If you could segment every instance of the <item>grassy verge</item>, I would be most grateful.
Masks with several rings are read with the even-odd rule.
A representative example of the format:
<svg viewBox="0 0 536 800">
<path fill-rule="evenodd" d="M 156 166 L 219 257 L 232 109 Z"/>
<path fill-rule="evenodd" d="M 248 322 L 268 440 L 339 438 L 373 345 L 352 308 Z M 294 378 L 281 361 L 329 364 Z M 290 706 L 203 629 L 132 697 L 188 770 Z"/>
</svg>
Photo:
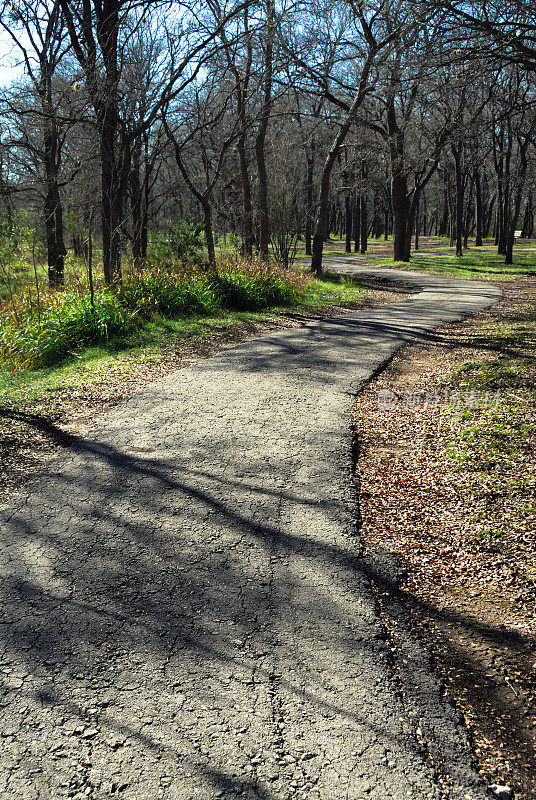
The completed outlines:
<svg viewBox="0 0 536 800">
<path fill-rule="evenodd" d="M 305 298 L 311 278 L 300 272 L 268 264 L 227 260 L 210 269 L 199 266 L 177 264 L 172 267 L 152 267 L 127 274 L 119 286 L 111 288 L 100 281 L 89 286 L 80 275 L 62 291 L 56 292 L 37 286 L 21 291 L 4 306 L 0 320 L 0 361 L 13 369 L 36 369 L 54 364 L 79 349 L 109 341 L 115 337 L 129 338 L 135 331 L 148 325 L 158 316 L 181 318 L 215 315 L 230 311 L 255 311 L 277 306 L 293 306 Z"/>
<path fill-rule="evenodd" d="M 156 314 L 141 327 L 126 331 L 124 335 L 111 336 L 103 342 L 91 347 L 80 347 L 58 363 L 41 369 L 13 371 L 7 368 L 0 368 L 0 397 L 3 402 L 9 401 L 18 403 L 32 402 L 43 392 L 53 392 L 65 385 L 72 385 L 80 374 L 84 374 L 84 381 L 93 371 L 99 377 L 106 364 L 122 361 L 133 366 L 146 360 L 152 362 L 160 350 L 187 344 L 199 344 L 217 334 L 244 331 L 253 325 L 273 324 L 291 308 L 296 312 L 319 313 L 331 307 L 359 305 L 367 298 L 370 292 L 363 284 L 334 275 L 327 274 L 321 279 L 312 280 L 300 301 L 287 305 L 275 305 L 261 311 L 231 311 L 218 308 L 208 315 L 169 316 L 164 314 Z"/>
<path fill-rule="evenodd" d="M 536 312 L 532 303 L 521 303 L 504 310 L 502 316 L 487 321 L 465 338 L 464 344 L 474 349 L 475 358 L 459 366 L 452 375 L 452 383 L 463 395 L 488 400 L 482 405 L 478 403 L 461 411 L 455 407 L 444 413 L 450 434 L 444 453 L 458 473 L 477 477 L 475 497 L 492 499 L 474 518 L 477 534 L 485 546 L 498 545 L 505 551 L 515 552 L 518 538 L 529 534 L 536 525 L 536 474 L 534 468 L 536 437 Z M 519 567 L 520 577 L 536 586 L 536 563 Z"/>
<path fill-rule="evenodd" d="M 357 282 L 327 275 L 323 279 L 311 281 L 300 301 L 290 306 L 275 306 L 259 311 L 231 311 L 219 308 L 212 313 L 171 316 L 153 313 L 143 326 L 132 329 L 125 335 L 113 336 L 90 347 L 80 347 L 59 363 L 39 369 L 13 371 L 0 367 L 0 495 L 10 491 L 36 470 L 63 445 L 69 444 L 70 435 L 84 435 L 98 414 L 159 377 L 242 341 L 283 327 L 301 324 L 304 320 L 363 305 L 371 295 L 371 291 Z"/>
<path fill-rule="evenodd" d="M 390 259 L 376 259 L 374 263 L 379 266 L 428 272 L 462 278 L 485 280 L 511 280 L 524 276 L 536 274 L 536 251 L 530 251 L 529 247 L 535 243 L 527 241 L 514 249 L 514 265 L 504 265 L 504 257 L 487 248 L 478 248 L 472 247 L 465 251 L 463 256 L 457 258 L 453 249 L 446 247 L 435 248 L 433 252 L 417 251 L 412 253 L 412 260 L 408 263 L 402 262 L 394 264 Z"/>
</svg>

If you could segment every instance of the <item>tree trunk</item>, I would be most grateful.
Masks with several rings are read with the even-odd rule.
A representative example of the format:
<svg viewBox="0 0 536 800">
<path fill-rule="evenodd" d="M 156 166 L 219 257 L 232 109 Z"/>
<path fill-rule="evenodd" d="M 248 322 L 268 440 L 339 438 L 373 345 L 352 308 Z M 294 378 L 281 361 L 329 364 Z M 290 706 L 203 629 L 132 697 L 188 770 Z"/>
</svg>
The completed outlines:
<svg viewBox="0 0 536 800">
<path fill-rule="evenodd" d="M 493 211 L 495 203 L 495 194 L 487 201 L 485 203 L 483 198 L 482 203 L 482 231 L 483 239 L 489 238 L 492 223 L 493 215 Z M 484 197 L 484 193 L 482 196 Z"/>
<path fill-rule="evenodd" d="M 479 247 L 484 245 L 482 236 L 483 230 L 483 224 L 482 193 L 480 175 L 479 170 L 475 170 L 474 174 L 475 190 L 476 227 L 476 231 L 475 246 Z"/>
<path fill-rule="evenodd" d="M 242 239 L 241 254 L 247 258 L 252 258 L 253 252 L 253 212 L 251 182 L 248 168 L 246 148 L 246 140 L 248 127 L 246 113 L 246 105 L 252 60 L 252 43 L 249 34 L 249 8 L 247 4 L 244 9 L 244 32 L 246 40 L 246 58 L 242 74 L 231 56 L 232 51 L 230 47 L 226 47 L 225 51 L 230 68 L 235 78 L 236 84 L 235 90 L 236 94 L 237 111 L 240 127 L 240 133 L 237 143 L 237 150 L 239 158 L 239 164 L 243 211 L 242 230 Z"/>
<path fill-rule="evenodd" d="M 438 233 L 439 236 L 444 236 L 447 234 L 449 217 L 449 208 L 448 189 L 446 188 L 444 192 L 443 205 L 443 215 L 439 224 Z"/>
<path fill-rule="evenodd" d="M 243 232 L 242 253 L 247 258 L 251 258 L 253 254 L 253 213 L 251 183 L 248 168 L 245 141 L 245 132 L 243 132 L 239 138 L 237 145 L 239 160 L 243 207 Z"/>
<path fill-rule="evenodd" d="M 313 250 L 311 264 L 311 270 L 314 274 L 321 275 L 322 271 L 322 254 L 324 241 L 327 231 L 329 194 L 331 171 L 350 128 L 361 105 L 367 93 L 367 84 L 372 62 L 373 53 L 371 51 L 363 68 L 359 83 L 359 89 L 349 109 L 345 120 L 333 141 L 324 163 L 321 177 L 314 237 L 313 242 Z"/>
<path fill-rule="evenodd" d="M 409 209 L 407 217 L 407 224 L 405 240 L 405 248 L 402 261 L 409 263 L 411 256 L 411 244 L 413 232 L 415 228 L 416 218 L 419 200 L 419 194 L 417 188 L 414 193 L 412 201 L 409 204 Z"/>
<path fill-rule="evenodd" d="M 406 240 L 407 234 L 409 207 L 406 176 L 401 172 L 393 174 L 391 181 L 391 189 L 393 220 L 393 258 L 395 262 L 402 261 L 408 261 Z"/>
<path fill-rule="evenodd" d="M 352 253 L 352 223 L 353 211 L 351 205 L 350 197 L 347 193 L 345 196 L 345 253 Z"/>
<path fill-rule="evenodd" d="M 455 171 L 455 182 L 456 186 L 455 197 L 455 228 L 456 256 L 460 258 L 463 254 L 463 210 L 464 188 L 461 159 L 461 146 L 459 143 L 456 147 L 454 144 L 450 147 L 454 157 Z"/>
<path fill-rule="evenodd" d="M 395 262 L 409 260 L 410 246 L 407 242 L 408 218 L 410 207 L 408 192 L 407 179 L 404 162 L 404 131 L 398 126 L 394 101 L 392 99 L 387 107 L 386 119 L 389 138 L 389 146 L 391 177 L 391 200 L 393 219 L 393 258 Z"/>
<path fill-rule="evenodd" d="M 150 178 L 154 161 L 150 163 L 148 150 L 149 142 L 149 137 L 147 133 L 144 136 L 144 169 L 143 192 L 143 206 L 141 224 L 140 243 L 141 257 L 142 263 L 145 263 L 147 258 L 148 236 L 149 211 L 150 201 Z"/>
<path fill-rule="evenodd" d="M 273 62 L 274 22 L 275 8 L 274 4 L 275 0 L 267 0 L 266 38 L 264 87 L 263 107 L 261 112 L 259 128 L 255 143 L 255 148 L 259 181 L 259 252 L 262 260 L 269 260 L 269 236 L 268 181 L 265 157 L 265 141 L 270 117 L 272 94 Z"/>
<path fill-rule="evenodd" d="M 101 124 L 100 129 L 101 173 L 102 197 L 102 226 L 103 248 L 103 270 L 106 283 L 113 284 L 121 281 L 120 232 L 123 214 L 123 198 L 120 190 L 115 148 L 116 126 L 111 114 L 107 112 Z"/>
<path fill-rule="evenodd" d="M 47 246 L 48 278 L 50 288 L 57 289 L 64 287 L 64 259 L 66 252 L 63 235 L 63 221 L 62 208 L 57 185 L 54 183 L 48 187 L 44 203 L 44 215 Z"/>
<path fill-rule="evenodd" d="M 531 238 L 534 225 L 533 224 L 533 201 L 532 194 L 530 191 L 526 203 L 521 236 L 523 238 Z"/>
<path fill-rule="evenodd" d="M 353 221 L 354 251 L 355 253 L 359 252 L 360 248 L 361 222 L 361 197 L 356 193 L 354 193 L 353 212 Z"/>
<path fill-rule="evenodd" d="M 324 243 L 327 234 L 328 222 L 328 211 L 329 189 L 331 171 L 333 164 L 328 154 L 321 179 L 321 183 L 317 208 L 317 212 L 312 250 L 311 271 L 317 275 L 322 275 L 322 255 Z"/>
<path fill-rule="evenodd" d="M 216 262 L 215 251 L 214 238 L 212 222 L 212 215 L 210 202 L 207 198 L 203 198 L 202 203 L 204 218 L 204 231 L 208 255 L 208 261 L 211 266 L 214 266 Z"/>
<path fill-rule="evenodd" d="M 472 173 L 470 177 L 470 182 L 467 197 L 463 227 L 463 248 L 467 250 L 469 237 L 473 230 L 474 226 L 474 205 L 473 201 L 474 189 L 474 173 Z"/>
<path fill-rule="evenodd" d="M 510 204 L 510 196 L 514 190 L 508 192 L 508 225 L 506 233 L 506 241 L 505 264 L 509 265 L 513 263 L 513 249 L 515 238 L 515 230 L 518 218 L 521 212 L 522 199 L 528 164 L 526 153 L 532 138 L 528 136 L 523 143 L 519 137 L 518 140 L 520 161 L 515 180 L 515 188 L 514 201 Z M 509 177 L 511 154 L 512 148 L 510 148 L 507 161 L 508 183 Z"/>
<path fill-rule="evenodd" d="M 360 253 L 364 255 L 367 251 L 368 242 L 367 241 L 368 230 L 367 213 L 367 195 L 363 192 L 361 196 L 361 206 L 360 221 L 361 225 L 360 242 Z"/>
<path fill-rule="evenodd" d="M 49 286 L 54 289 L 62 288 L 64 284 L 64 258 L 66 254 L 63 229 L 63 214 L 58 183 L 59 160 L 58 147 L 58 133 L 55 118 L 44 116 L 44 154 L 46 181 L 46 190 L 44 204 L 44 216 L 47 246 L 48 274 Z M 44 102 L 45 111 L 52 107 L 51 97 L 52 97 L 49 79 L 46 80 L 47 88 L 48 102 Z"/>
<path fill-rule="evenodd" d="M 312 255 L 312 231 L 313 195 L 314 158 L 314 157 L 311 153 L 307 158 L 306 192 L 306 208 L 305 231 L 305 255 Z"/>
</svg>

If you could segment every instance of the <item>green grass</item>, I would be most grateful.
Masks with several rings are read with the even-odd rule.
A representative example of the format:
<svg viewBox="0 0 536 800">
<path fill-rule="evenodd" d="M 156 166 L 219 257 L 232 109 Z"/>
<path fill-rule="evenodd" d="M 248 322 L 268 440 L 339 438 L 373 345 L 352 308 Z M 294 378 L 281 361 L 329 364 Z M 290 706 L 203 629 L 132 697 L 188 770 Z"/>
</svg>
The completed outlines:
<svg viewBox="0 0 536 800">
<path fill-rule="evenodd" d="M 462 403 L 446 408 L 443 413 L 445 444 L 438 466 L 444 461 L 458 475 L 464 490 L 470 492 L 482 511 L 474 517 L 477 539 L 485 550 L 509 548 L 532 583 L 536 578 L 536 570 L 530 564 L 533 555 L 523 550 L 523 542 L 532 542 L 535 520 L 534 493 L 536 489 L 534 466 L 534 454 L 536 447 L 536 309 L 524 299 L 511 299 L 495 308 L 490 316 L 456 336 L 456 344 L 472 348 L 471 360 L 456 368 L 451 377 L 451 386 L 460 393 Z M 477 396 L 477 402 L 471 407 L 464 406 L 463 399 L 472 396 Z"/>
<path fill-rule="evenodd" d="M 0 265 L 0 302 L 9 299 L 12 293 L 15 293 L 26 287 L 34 285 L 35 281 L 35 272 L 27 257 L 12 258 L 7 265 Z M 36 264 L 36 271 L 39 282 L 44 282 L 47 278 L 47 267 L 43 264 Z"/>
<path fill-rule="evenodd" d="M 0 302 L 9 302 L 11 294 L 16 294 L 26 288 L 35 286 L 35 273 L 36 271 L 39 284 L 45 286 L 48 282 L 48 268 L 45 262 L 36 263 L 35 271 L 29 254 L 26 253 L 12 260 L 0 270 Z M 81 276 L 87 276 L 87 266 L 83 257 L 77 257 L 69 250 L 65 260 L 65 274 L 67 283 L 77 282 Z M 94 258 L 97 262 L 102 260 L 102 248 L 94 248 Z M 102 277 L 102 269 L 98 267 L 94 270 L 96 280 Z"/>
<path fill-rule="evenodd" d="M 279 305 L 294 306 L 305 296 L 310 279 L 301 272 L 263 263 L 236 261 L 228 259 L 209 269 L 204 267 L 176 264 L 167 268 L 151 267 L 125 275 L 119 287 L 109 287 L 99 281 L 92 296 L 83 275 L 78 275 L 66 290 L 54 292 L 45 288 L 29 287 L 21 291 L 4 306 L 0 326 L 0 360 L 14 370 L 22 368 L 37 369 L 57 362 L 77 348 L 90 346 L 123 334 L 130 335 L 134 329 L 146 326 L 156 314 L 174 317 L 204 316 L 224 311 L 256 311 Z"/>
<path fill-rule="evenodd" d="M 332 305 L 344 305 L 362 301 L 370 290 L 358 281 L 326 271 L 320 279 L 311 280 L 306 294 L 300 304 L 300 308 L 312 310 Z"/>
<path fill-rule="evenodd" d="M 536 312 L 533 306 L 517 302 L 514 307 L 494 316 L 482 324 L 460 343 L 477 349 L 481 357 L 467 362 L 455 371 L 452 381 L 463 397 L 474 393 L 481 398 L 487 398 L 488 402 L 468 409 L 454 406 L 446 411 L 445 418 L 453 433 L 445 453 L 456 467 L 479 474 L 483 485 L 492 486 L 494 491 L 507 493 L 520 492 L 535 481 L 532 466 L 536 434 Z"/>
<path fill-rule="evenodd" d="M 171 348 L 180 349 L 181 344 L 198 345 L 226 332 L 246 331 L 252 323 L 276 323 L 290 307 L 278 305 L 264 311 L 234 311 L 219 309 L 206 315 L 170 316 L 156 314 L 142 326 L 130 331 L 127 335 L 114 336 L 91 347 L 80 347 L 59 363 L 35 370 L 23 369 L 16 372 L 6 368 L 0 368 L 0 402 L 21 409 L 43 406 L 49 411 L 61 406 L 62 392 L 67 389 L 71 391 L 78 386 L 90 387 L 106 383 L 112 372 L 114 381 L 130 380 L 140 368 L 161 359 L 165 351 Z M 311 280 L 301 301 L 292 305 L 293 311 L 311 312 L 330 307 L 362 302 L 370 291 L 358 282 L 328 274 L 321 279 Z"/>
<path fill-rule="evenodd" d="M 454 250 L 448 247 L 435 248 L 433 252 L 413 251 L 410 263 L 401 262 L 394 264 L 391 259 L 378 259 L 374 261 L 375 265 L 403 269 L 420 271 L 468 279 L 495 280 L 515 279 L 527 275 L 536 275 L 536 251 L 527 252 L 526 248 L 530 247 L 531 242 L 524 240 L 523 245 L 519 245 L 514 248 L 514 265 L 504 265 L 504 257 L 489 249 L 472 247 L 467 249 L 462 257 L 456 257 Z"/>
</svg>

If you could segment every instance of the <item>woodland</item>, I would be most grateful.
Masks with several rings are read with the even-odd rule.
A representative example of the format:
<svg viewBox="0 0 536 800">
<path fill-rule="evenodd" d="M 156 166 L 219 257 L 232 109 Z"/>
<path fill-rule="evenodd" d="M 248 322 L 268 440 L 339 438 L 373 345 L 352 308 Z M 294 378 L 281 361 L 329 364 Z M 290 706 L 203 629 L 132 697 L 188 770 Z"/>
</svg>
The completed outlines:
<svg viewBox="0 0 536 800">
<path fill-rule="evenodd" d="M 452 2 L 448 0 L 312 0 L 305 2 L 266 0 L 151 0 L 3 0 L 0 16 L 3 86 L 0 92 L 0 277 L 7 318 L 0 335 L 4 362 L 16 351 L 25 367 L 61 356 L 80 338 L 90 341 L 125 328 L 149 308 L 181 314 L 216 304 L 239 307 L 254 283 L 259 295 L 251 306 L 290 301 L 300 294 L 300 277 L 286 272 L 298 254 L 307 260 L 314 275 L 321 276 L 324 246 L 333 235 L 348 252 L 366 253 L 370 239 L 387 242 L 395 262 L 409 262 L 421 236 L 438 237 L 462 257 L 470 239 L 477 248 L 491 239 L 507 265 L 512 263 L 515 236 L 534 236 L 536 13 L 529 2 Z M 52 357 L 28 354 L 44 329 L 49 339 L 52 322 L 43 318 L 51 310 L 76 318 Z"/>
<path fill-rule="evenodd" d="M 68 248 L 80 257 L 92 237 L 102 248 L 103 275 L 106 283 L 121 281 L 122 263 L 146 264 L 151 242 L 174 242 L 178 253 L 202 229 L 208 264 L 215 261 L 215 244 L 224 239 L 247 258 L 272 256 L 288 264 L 299 241 L 317 273 L 322 269 L 322 244 L 332 231 L 346 237 L 346 249 L 366 252 L 368 237 L 392 239 L 394 261 L 410 261 L 412 234 L 448 236 L 460 255 L 470 236 L 479 244 L 489 236 L 511 263 L 515 229 L 530 239 L 534 229 L 535 66 L 535 10 L 528 2 L 459 3 L 398 0 L 284 2 L 243 0 L 196 2 L 121 0 L 39 0 L 2 3 L 3 48 L 15 78 L 3 87 L 0 98 L 0 217 L 4 250 L 24 226 L 34 229 L 37 245 L 45 250 L 50 286 L 62 287 Z"/>
<path fill-rule="evenodd" d="M 14 491 L 47 460 L 85 435 L 98 416 L 149 383 L 245 339 L 400 298 L 408 285 L 364 283 L 344 274 L 344 262 L 400 267 L 496 283 L 504 297 L 492 309 L 430 334 L 427 344 L 408 345 L 356 401 L 354 428 L 360 443 L 359 500 L 365 550 L 380 547 L 397 557 L 408 575 L 402 591 L 434 653 L 435 665 L 469 725 L 482 777 L 517 800 L 536 800 L 535 545 L 536 321 L 534 303 L 536 264 L 536 4 L 529 0 L 0 0 L 0 499 Z M 397 412 L 379 413 L 378 390 L 398 396 Z M 402 406 L 409 389 L 424 401 L 418 409 Z M 458 405 L 437 400 L 457 396 Z"/>
</svg>

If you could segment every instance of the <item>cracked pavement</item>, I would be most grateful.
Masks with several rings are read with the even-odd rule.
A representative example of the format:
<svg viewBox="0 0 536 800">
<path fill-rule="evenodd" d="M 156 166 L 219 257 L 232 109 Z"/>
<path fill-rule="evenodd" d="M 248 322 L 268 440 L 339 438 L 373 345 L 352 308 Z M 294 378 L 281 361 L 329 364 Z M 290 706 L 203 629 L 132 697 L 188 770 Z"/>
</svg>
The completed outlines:
<svg viewBox="0 0 536 800">
<path fill-rule="evenodd" d="M 0 797 L 4 800 L 119 797 L 128 800 L 207 800 L 236 797 L 267 800 L 399 800 L 442 797 L 448 781 L 450 797 L 480 800 L 489 795 L 472 767 L 466 734 L 426 665 L 426 657 L 406 631 L 402 650 L 394 644 L 363 564 L 356 530 L 357 500 L 352 474 L 351 401 L 362 385 L 408 339 L 491 304 L 501 293 L 491 285 L 364 267 L 344 258 L 330 260 L 331 268 L 403 280 L 416 288 L 409 299 L 284 331 L 246 343 L 159 380 L 115 409 L 96 429 L 34 479 L 1 511 L 0 700 Z M 404 632 L 404 619 L 391 623 Z"/>
</svg>

